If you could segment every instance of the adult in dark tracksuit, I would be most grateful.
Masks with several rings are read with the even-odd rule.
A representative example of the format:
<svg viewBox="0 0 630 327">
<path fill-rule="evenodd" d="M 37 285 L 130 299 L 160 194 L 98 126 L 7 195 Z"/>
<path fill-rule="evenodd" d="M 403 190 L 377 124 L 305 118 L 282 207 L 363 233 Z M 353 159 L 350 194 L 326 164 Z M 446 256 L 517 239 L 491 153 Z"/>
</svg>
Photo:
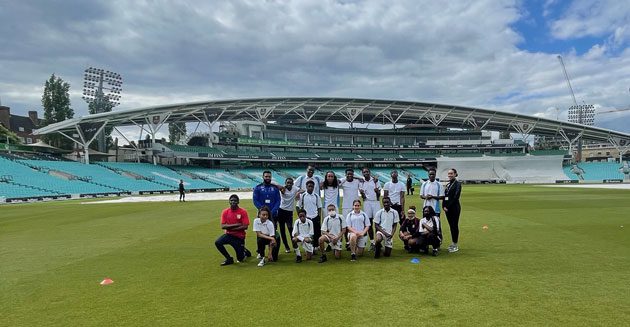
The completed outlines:
<svg viewBox="0 0 630 327">
<path fill-rule="evenodd" d="M 281 197 L 280 192 L 277 186 L 272 184 L 272 176 L 270 171 L 263 171 L 263 183 L 256 186 L 253 190 L 253 201 L 255 206 L 259 211 L 263 206 L 267 206 L 271 211 L 271 216 L 270 218 L 274 224 L 274 228 L 277 224 L 278 211 L 280 206 L 281 201 Z"/>
<path fill-rule="evenodd" d="M 461 184 L 457 179 L 458 175 L 456 169 L 450 169 L 448 172 L 448 177 L 449 181 L 445 189 L 445 196 L 443 202 L 443 210 L 446 214 L 450 230 L 453 243 L 448 248 L 448 252 L 458 252 L 459 225 L 458 227 L 461 210 L 460 200 L 461 190 Z"/>
<path fill-rule="evenodd" d="M 183 180 L 180 180 L 180 182 L 178 188 L 180 196 L 179 197 L 179 201 L 181 202 L 185 202 L 185 191 L 184 184 Z"/>
</svg>

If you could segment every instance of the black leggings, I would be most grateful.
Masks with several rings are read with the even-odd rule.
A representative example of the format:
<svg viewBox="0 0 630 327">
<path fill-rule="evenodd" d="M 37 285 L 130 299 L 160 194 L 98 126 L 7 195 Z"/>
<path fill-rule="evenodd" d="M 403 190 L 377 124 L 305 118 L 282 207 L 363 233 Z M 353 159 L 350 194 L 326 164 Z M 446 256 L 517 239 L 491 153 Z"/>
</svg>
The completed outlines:
<svg viewBox="0 0 630 327">
<path fill-rule="evenodd" d="M 257 237 L 257 251 L 261 256 L 265 257 L 265 247 L 269 245 L 271 241 L 268 239 Z M 276 241 L 276 245 L 273 249 L 272 251 L 272 255 L 273 261 L 277 261 L 279 252 L 280 240 L 278 236 L 275 236 Z"/>
<path fill-rule="evenodd" d="M 278 219 L 277 217 L 279 227 L 280 235 L 283 243 L 286 249 L 289 249 L 289 244 L 288 242 L 291 238 L 292 233 L 293 229 L 293 211 L 287 211 L 279 208 L 278 215 Z M 286 230 L 288 230 L 289 237 L 287 239 Z"/>
<path fill-rule="evenodd" d="M 461 211 L 461 207 L 460 206 L 456 206 L 451 209 L 449 209 L 446 213 L 447 219 L 449 226 L 453 243 L 458 243 L 459 232 L 459 228 L 458 225 Z"/>
</svg>

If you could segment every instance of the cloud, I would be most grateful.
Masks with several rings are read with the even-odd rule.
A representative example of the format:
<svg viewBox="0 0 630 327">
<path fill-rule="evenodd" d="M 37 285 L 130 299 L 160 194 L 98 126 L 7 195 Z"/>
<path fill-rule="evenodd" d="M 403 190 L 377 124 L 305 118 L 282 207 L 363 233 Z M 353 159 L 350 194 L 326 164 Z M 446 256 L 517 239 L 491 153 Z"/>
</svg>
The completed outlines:
<svg viewBox="0 0 630 327">
<path fill-rule="evenodd" d="M 344 1 L 322 0 L 286 1 L 234 1 L 174 2 L 166 1 L 128 1 L 12 2 L 0 14 L 4 27 L 0 33 L 0 77 L 0 97 L 18 113 L 39 106 L 44 81 L 54 72 L 72 84 L 72 104 L 78 115 L 86 114 L 87 106 L 80 98 L 83 70 L 91 65 L 120 73 L 125 78 L 120 108 L 130 108 L 179 102 L 246 97 L 302 96 L 332 96 L 413 100 L 483 107 L 535 115 L 549 115 L 548 108 L 557 107 L 563 113 L 572 103 L 555 53 L 533 53 L 517 48 L 523 38 L 513 27 L 514 23 L 526 18 L 520 1 L 435 2 L 431 1 Z M 578 98 L 604 107 L 622 107 L 627 105 L 630 82 L 630 53 L 622 48 L 629 33 L 618 4 L 616 13 L 600 6 L 594 9 L 599 18 L 580 24 L 579 19 L 589 7 L 577 0 L 551 26 L 555 37 L 565 39 L 582 35 L 602 35 L 607 41 L 594 45 L 585 55 L 563 54 Z M 556 6 L 549 0 L 548 9 Z M 620 50 L 611 54 L 613 46 Z"/>
</svg>

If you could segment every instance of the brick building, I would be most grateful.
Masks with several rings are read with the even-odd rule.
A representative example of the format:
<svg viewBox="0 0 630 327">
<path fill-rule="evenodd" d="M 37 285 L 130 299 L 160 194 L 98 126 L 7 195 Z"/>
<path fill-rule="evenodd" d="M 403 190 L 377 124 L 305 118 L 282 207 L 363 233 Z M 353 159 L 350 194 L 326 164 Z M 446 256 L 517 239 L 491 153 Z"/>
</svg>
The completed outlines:
<svg viewBox="0 0 630 327">
<path fill-rule="evenodd" d="M 22 143 L 27 144 L 35 143 L 41 140 L 39 136 L 32 135 L 32 131 L 38 128 L 41 122 L 41 118 L 39 120 L 37 111 L 29 111 L 27 116 L 11 115 L 9 107 L 0 105 L 0 124 L 16 134 L 21 139 Z"/>
</svg>

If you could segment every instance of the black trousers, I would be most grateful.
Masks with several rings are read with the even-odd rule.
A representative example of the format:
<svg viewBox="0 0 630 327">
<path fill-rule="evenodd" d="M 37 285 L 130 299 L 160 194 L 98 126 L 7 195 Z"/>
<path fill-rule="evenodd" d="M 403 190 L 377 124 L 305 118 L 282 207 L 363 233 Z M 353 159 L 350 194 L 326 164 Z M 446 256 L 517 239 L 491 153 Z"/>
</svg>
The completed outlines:
<svg viewBox="0 0 630 327">
<path fill-rule="evenodd" d="M 453 243 L 458 243 L 459 232 L 459 228 L 458 225 L 461 211 L 461 207 L 459 205 L 449 209 L 446 213 L 447 220 L 449 225 L 451 236 Z"/>
<path fill-rule="evenodd" d="M 289 249 L 289 242 L 288 242 L 291 238 L 292 233 L 293 229 L 293 211 L 289 211 L 281 209 L 279 209 L 278 214 L 278 222 L 280 234 L 283 243 L 285 248 Z M 287 239 L 286 230 L 288 230 L 289 237 Z"/>
<path fill-rule="evenodd" d="M 405 217 L 402 212 L 402 205 L 400 204 L 393 204 L 392 203 L 391 208 L 398 212 L 400 221 L 401 223 L 404 216 Z"/>
<path fill-rule="evenodd" d="M 257 237 L 257 251 L 261 256 L 265 257 L 265 247 L 270 244 L 271 240 L 263 238 Z M 272 257 L 274 261 L 278 260 L 279 249 L 280 243 L 280 239 L 277 235 L 273 237 L 276 239 L 276 246 L 273 248 L 272 253 Z"/>
<path fill-rule="evenodd" d="M 321 236 L 321 218 L 318 216 L 314 218 L 310 218 L 313 223 L 314 232 L 313 243 L 316 248 L 318 245 L 319 239 Z"/>
<path fill-rule="evenodd" d="M 236 253 L 237 260 L 240 261 L 244 260 L 245 256 L 245 240 L 232 235 L 224 234 L 218 238 L 215 242 L 216 247 L 223 256 L 228 260 L 233 259 L 226 250 L 225 245 L 229 245 L 233 247 Z"/>
<path fill-rule="evenodd" d="M 439 249 L 440 245 L 440 241 L 437 236 L 431 233 L 432 234 L 424 235 L 426 234 L 421 234 L 419 238 L 420 242 L 420 248 L 423 249 L 428 249 L 429 244 L 430 245 L 435 249 Z"/>
<path fill-rule="evenodd" d="M 185 200 L 185 192 L 183 191 L 178 192 L 180 193 L 179 199 L 180 201 Z"/>
</svg>

